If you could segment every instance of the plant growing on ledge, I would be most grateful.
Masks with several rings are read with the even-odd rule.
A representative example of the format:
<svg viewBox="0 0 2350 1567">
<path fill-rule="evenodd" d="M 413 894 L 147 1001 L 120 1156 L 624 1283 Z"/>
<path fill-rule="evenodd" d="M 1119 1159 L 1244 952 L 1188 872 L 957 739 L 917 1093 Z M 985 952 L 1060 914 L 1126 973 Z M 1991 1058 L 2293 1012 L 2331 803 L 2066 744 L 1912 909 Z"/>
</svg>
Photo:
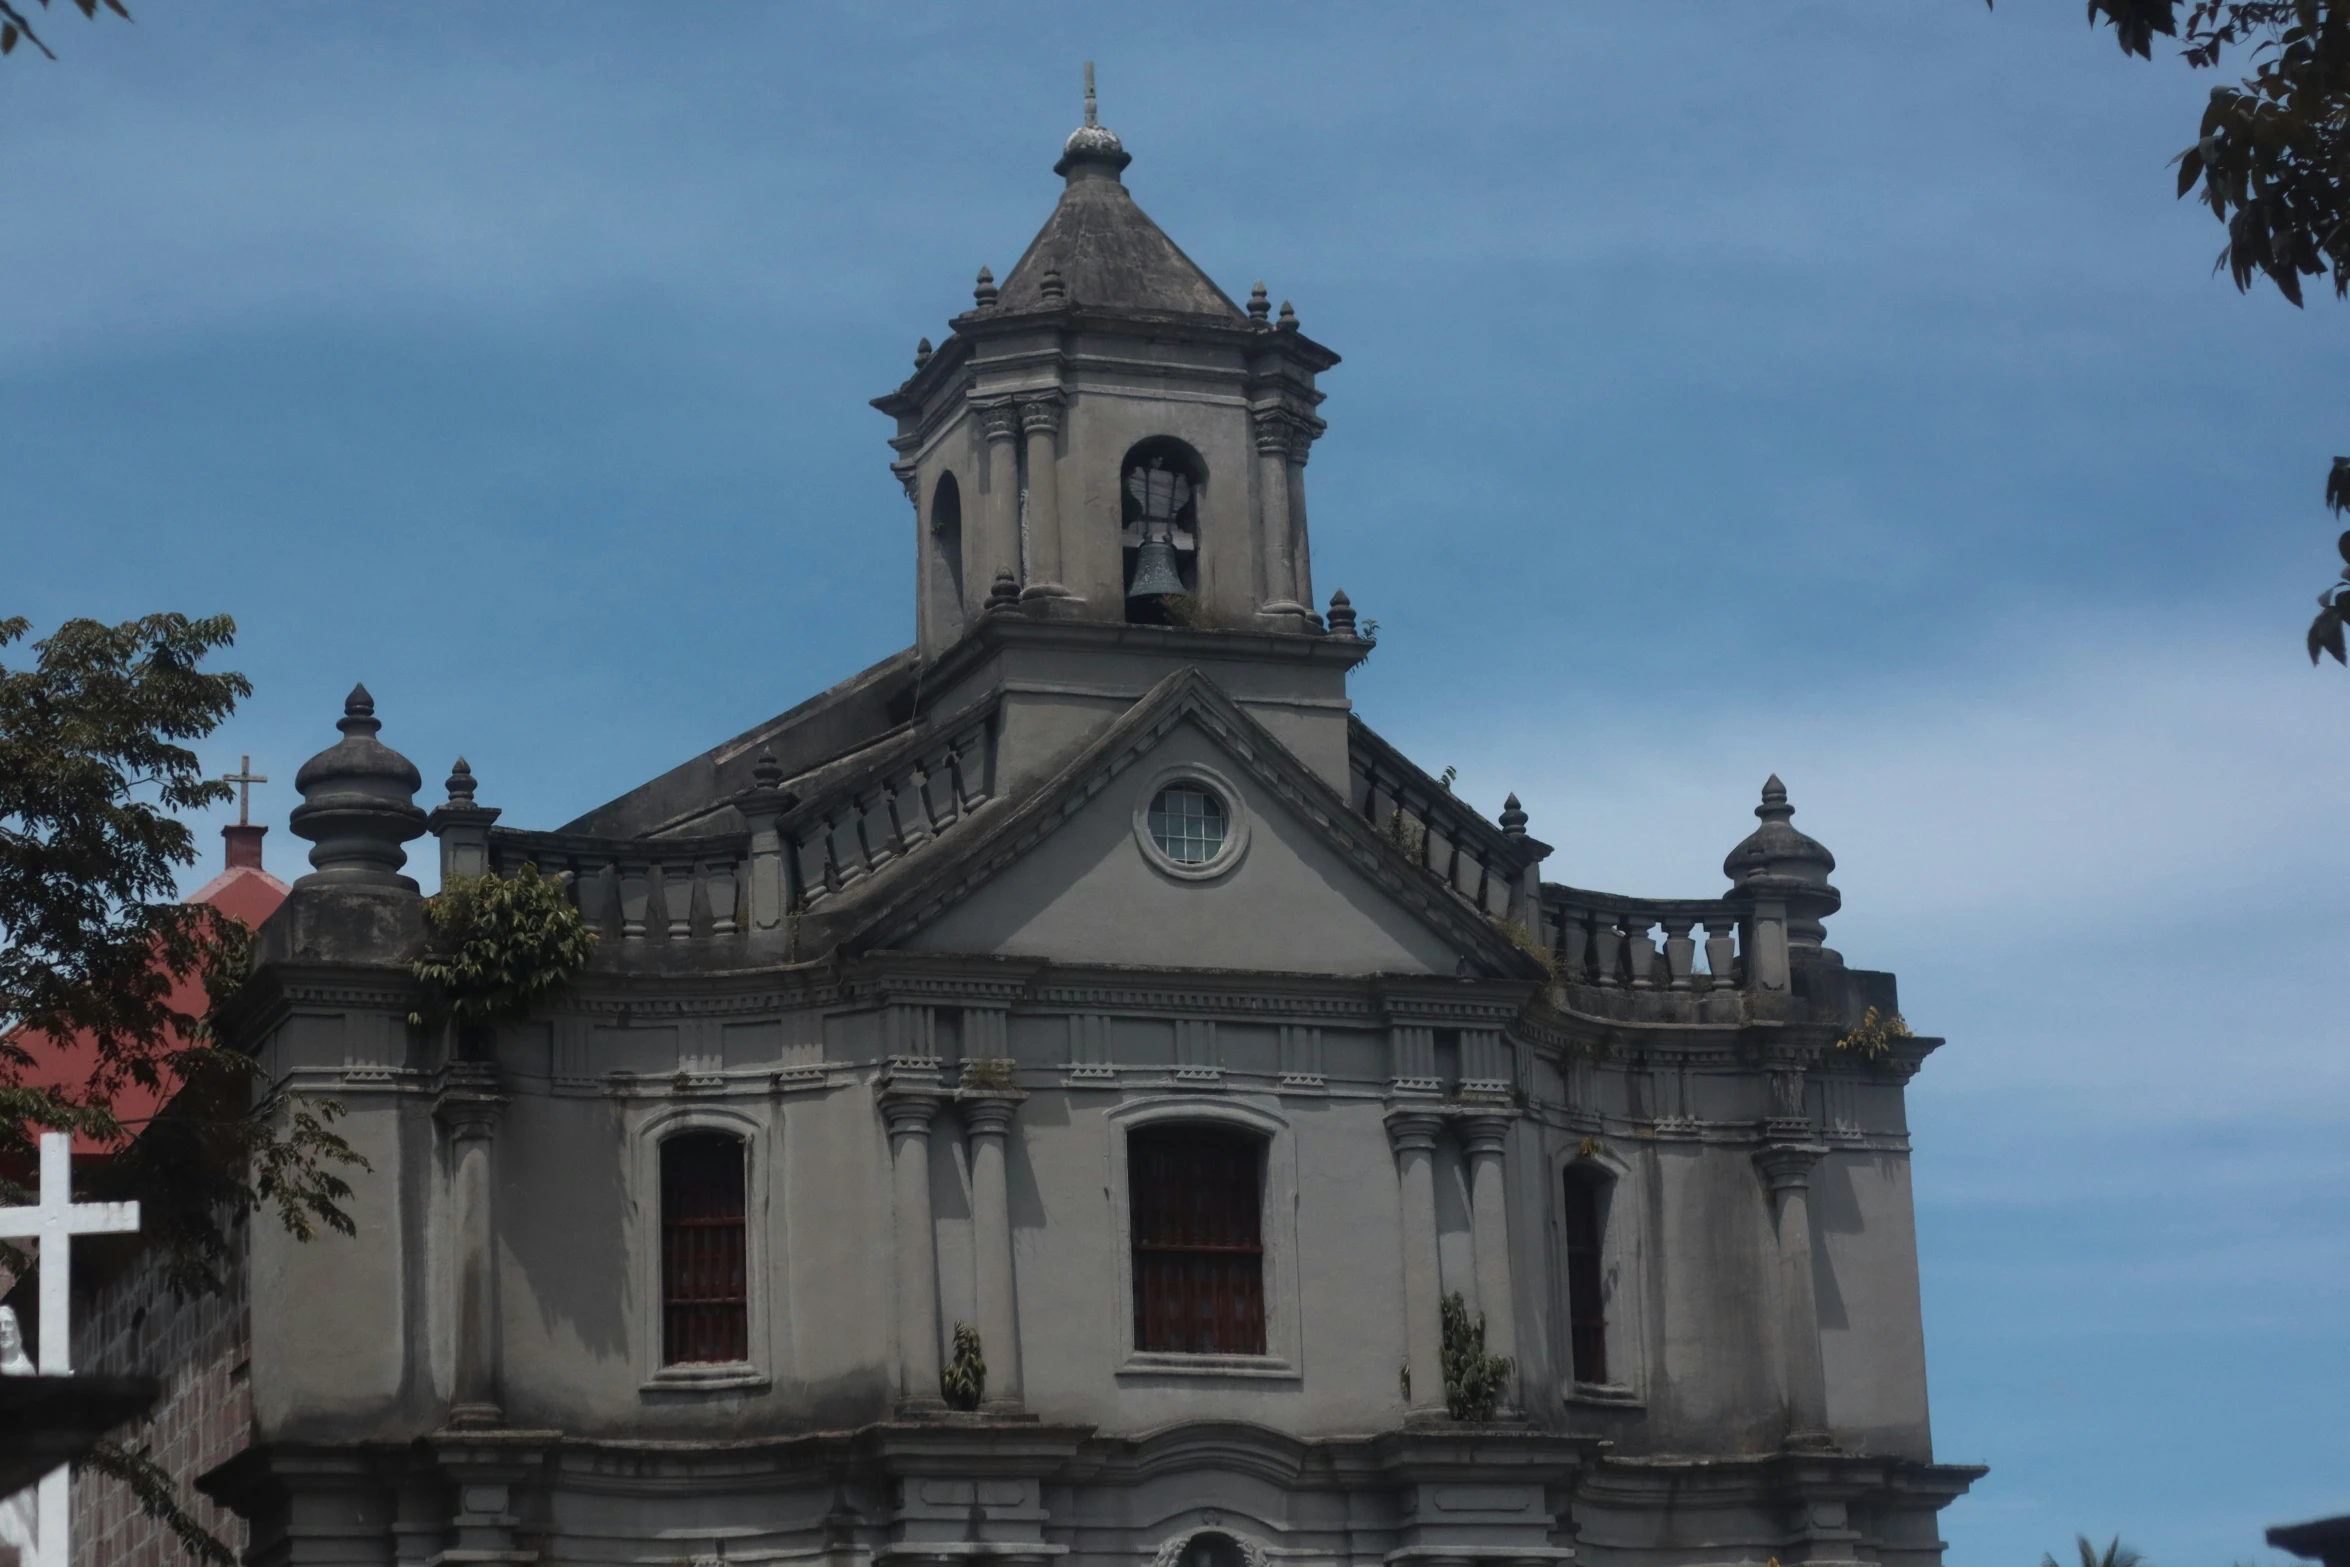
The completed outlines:
<svg viewBox="0 0 2350 1567">
<path fill-rule="evenodd" d="M 588 966 L 597 938 L 558 882 L 542 878 L 535 864 L 525 863 L 511 879 L 493 875 L 448 878 L 439 893 L 425 901 L 425 914 L 434 936 L 432 948 L 412 965 L 412 972 L 431 992 L 432 1005 L 409 1016 L 411 1025 L 445 1017 L 466 1030 L 519 1019 L 569 985 Z"/>
<path fill-rule="evenodd" d="M 1017 1088 L 1017 1069 L 1014 1060 L 1004 1057 L 977 1057 L 964 1060 L 961 1071 L 961 1084 L 966 1089 L 994 1092 L 1010 1091 Z"/>
<path fill-rule="evenodd" d="M 1872 1062 L 1881 1060 L 1893 1050 L 1897 1041 L 1915 1038 L 1914 1034 L 1900 1013 L 1881 1015 L 1873 1006 L 1868 1008 L 1861 1023 L 1836 1041 L 1836 1048 L 1856 1054 Z"/>
<path fill-rule="evenodd" d="M 967 1323 L 958 1321 L 953 1327 L 953 1356 L 940 1375 L 940 1394 L 952 1409 L 968 1412 L 977 1410 L 985 1392 L 986 1370 L 979 1334 Z"/>
<path fill-rule="evenodd" d="M 1472 1321 L 1461 1293 L 1455 1292 L 1444 1296 L 1441 1305 L 1442 1358 L 1447 1412 L 1454 1420 L 1484 1422 L 1493 1420 L 1514 1366 L 1511 1357 L 1490 1355 L 1485 1351 L 1486 1321 L 1482 1312 Z"/>
</svg>

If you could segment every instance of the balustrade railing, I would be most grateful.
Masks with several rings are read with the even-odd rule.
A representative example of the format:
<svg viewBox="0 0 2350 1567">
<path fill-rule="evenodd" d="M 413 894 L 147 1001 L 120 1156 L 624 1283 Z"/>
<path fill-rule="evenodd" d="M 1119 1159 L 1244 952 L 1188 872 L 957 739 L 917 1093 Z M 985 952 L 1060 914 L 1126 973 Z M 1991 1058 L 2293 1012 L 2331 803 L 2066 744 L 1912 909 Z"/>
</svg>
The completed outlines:
<svg viewBox="0 0 2350 1567">
<path fill-rule="evenodd" d="M 896 749 L 857 775 L 834 781 L 819 797 L 793 808 L 779 822 L 790 881 L 789 898 L 810 909 L 959 825 L 992 795 L 991 709 L 982 708 L 945 731 Z"/>
<path fill-rule="evenodd" d="M 498 875 L 511 875 L 525 863 L 535 863 L 543 876 L 570 875 L 573 900 L 591 926 L 612 939 L 684 940 L 699 935 L 731 935 L 743 926 L 742 900 L 751 835 L 740 833 L 665 839 L 616 839 L 492 828 L 488 839 L 489 864 Z"/>
<path fill-rule="evenodd" d="M 1740 908 L 1723 900 L 1656 900 L 1613 895 L 1545 883 L 1541 889 L 1538 933 L 1568 980 L 1603 987 L 1690 992 L 1740 988 L 1746 983 L 1739 946 Z M 1651 933 L 1662 931 L 1661 944 Z"/>
<path fill-rule="evenodd" d="M 745 831 L 692 837 L 628 839 L 492 828 L 487 834 L 487 863 L 496 874 L 507 875 L 532 862 L 547 876 L 568 875 L 574 901 L 594 929 L 618 940 L 678 941 L 775 928 L 792 908 L 813 908 L 961 824 L 992 795 L 991 709 L 982 708 L 936 734 L 910 738 L 865 762 L 814 780 L 816 790 L 805 799 L 778 787 L 762 812 L 758 794 L 742 796 L 750 825 Z"/>
<path fill-rule="evenodd" d="M 1488 916 L 1508 915 L 1518 900 L 1514 895 L 1540 847 L 1503 831 L 1358 724 L 1353 731 L 1350 753 L 1351 802 L 1367 822 L 1428 871 Z"/>
</svg>

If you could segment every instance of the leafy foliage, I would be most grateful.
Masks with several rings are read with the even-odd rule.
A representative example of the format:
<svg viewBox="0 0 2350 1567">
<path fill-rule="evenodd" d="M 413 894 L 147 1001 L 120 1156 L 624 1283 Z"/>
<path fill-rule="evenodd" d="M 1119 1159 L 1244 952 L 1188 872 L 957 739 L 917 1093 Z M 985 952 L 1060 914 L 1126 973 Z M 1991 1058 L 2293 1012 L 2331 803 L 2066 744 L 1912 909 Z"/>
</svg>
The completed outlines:
<svg viewBox="0 0 2350 1567">
<path fill-rule="evenodd" d="M 191 1559 L 218 1567 L 236 1567 L 238 1557 L 235 1550 L 200 1523 L 182 1504 L 173 1478 L 150 1457 L 148 1447 L 129 1448 L 106 1440 L 75 1465 L 116 1480 L 128 1488 L 144 1516 L 163 1523 Z"/>
<path fill-rule="evenodd" d="M 2076 1543 L 2080 1567 L 2145 1567 L 2145 1558 L 2138 1550 L 2124 1545 L 2116 1535 L 2101 1554 L 2086 1535 L 2076 1535 Z M 2061 1567 L 2052 1554 L 2044 1554 L 2040 1567 Z"/>
<path fill-rule="evenodd" d="M 2350 615 L 2350 532 L 2344 532 L 2337 541 L 2337 548 L 2345 563 L 2340 581 L 2324 590 L 2318 596 L 2320 611 L 2307 633 L 2307 651 L 2314 666 L 2322 653 L 2331 654 L 2339 664 L 2345 661 L 2344 630 L 2345 617 Z M 2338 514 L 2350 504 L 2350 459 L 2336 457 L 2334 471 L 2328 482 L 2328 499 Z"/>
<path fill-rule="evenodd" d="M 1880 1060 L 1890 1053 L 1898 1041 L 1916 1037 L 1900 1013 L 1882 1015 L 1872 1006 L 1866 1010 L 1862 1023 L 1835 1041 L 1836 1048 L 1859 1055 L 1870 1061 Z"/>
<path fill-rule="evenodd" d="M 0 0 L 0 57 L 12 53 L 20 40 L 30 44 L 45 56 L 53 60 L 57 57 L 39 37 L 22 11 L 9 0 Z M 86 18 L 95 19 L 101 4 L 108 10 L 128 21 L 131 16 L 118 0 L 73 0 L 74 4 Z M 45 10 L 52 0 L 39 0 Z"/>
<path fill-rule="evenodd" d="M 231 1225 L 265 1205 L 297 1236 L 353 1226 L 338 1204 L 351 1193 L 332 1166 L 365 1164 L 330 1128 L 340 1106 L 287 1094 L 254 1101 L 259 1063 L 219 1042 L 209 1020 L 233 995 L 248 965 L 247 931 L 213 907 L 177 902 L 175 871 L 197 859 L 192 832 L 173 814 L 225 802 L 233 791 L 204 775 L 188 742 L 206 737 L 252 689 L 240 673 L 204 671 L 204 659 L 233 640 L 233 621 L 162 614 L 114 625 L 74 619 L 34 646 L 32 668 L 0 668 L 0 1161 L 19 1168 L 31 1163 L 40 1130 L 70 1131 L 123 1147 L 103 1175 L 108 1195 L 142 1202 L 150 1236 L 168 1247 L 168 1277 L 182 1293 L 218 1287 Z M 82 1083 L 39 1088 L 23 1081 L 41 1041 L 86 1040 L 91 1064 Z M 122 1123 L 114 1105 L 132 1087 L 167 1103 L 143 1129 Z M 174 993 L 193 981 L 205 998 L 202 1012 L 182 1008 Z M 28 621 L 0 619 L 0 649 L 24 637 Z M 0 1177 L 0 1203 L 23 1200 L 22 1188 Z M 26 1254 L 0 1245 L 0 1260 L 22 1270 Z"/>
<path fill-rule="evenodd" d="M 558 882 L 542 878 L 535 864 L 525 863 L 511 879 L 492 875 L 447 878 L 440 893 L 426 900 L 425 913 L 436 937 L 432 950 L 412 964 L 412 971 L 433 993 L 430 1011 L 411 1014 L 411 1023 L 423 1024 L 428 1016 L 450 1018 L 461 1027 L 487 1026 L 523 1018 L 537 1005 L 561 991 L 589 965 L 597 938 Z"/>
<path fill-rule="evenodd" d="M 2302 279 L 2330 277 L 2337 297 L 2350 296 L 2350 0 L 2086 0 L 2089 23 L 2110 26 L 2124 53 L 2151 60 L 2156 37 L 2175 39 L 2190 69 L 2216 69 L 2230 51 L 2242 51 L 2252 74 L 2211 90 L 2194 143 L 2176 156 L 2178 197 L 2196 193 L 2227 232 L 2215 269 L 2225 269 L 2240 292 L 2263 276 L 2295 307 L 2304 304 Z M 2344 663 L 2345 579 L 2319 594 L 2320 612 L 2309 628 L 2306 646 L 2313 664 L 2326 652 Z M 2350 507 L 2350 458 L 2336 457 L 2326 483 L 2325 502 L 2338 514 Z M 2350 535 L 2343 536 L 2340 551 L 2350 563 Z"/>
<path fill-rule="evenodd" d="M 953 1352 L 949 1364 L 941 1371 L 940 1382 L 941 1395 L 951 1408 L 967 1412 L 976 1410 L 984 1396 L 987 1375 L 979 1334 L 967 1323 L 958 1321 L 953 1327 Z"/>
<path fill-rule="evenodd" d="M 1485 1351 L 1486 1319 L 1480 1311 L 1472 1321 L 1461 1293 L 1455 1292 L 1444 1296 L 1441 1303 L 1442 1362 L 1447 1412 L 1455 1420 L 1483 1422 L 1494 1418 L 1515 1365 L 1511 1357 L 1490 1355 Z"/>
<path fill-rule="evenodd" d="M 1493 928 L 1519 950 L 1540 963 L 1552 984 L 1560 984 L 1565 977 L 1563 965 L 1558 954 L 1545 944 L 1520 920 L 1507 914 L 1488 916 Z"/>
</svg>

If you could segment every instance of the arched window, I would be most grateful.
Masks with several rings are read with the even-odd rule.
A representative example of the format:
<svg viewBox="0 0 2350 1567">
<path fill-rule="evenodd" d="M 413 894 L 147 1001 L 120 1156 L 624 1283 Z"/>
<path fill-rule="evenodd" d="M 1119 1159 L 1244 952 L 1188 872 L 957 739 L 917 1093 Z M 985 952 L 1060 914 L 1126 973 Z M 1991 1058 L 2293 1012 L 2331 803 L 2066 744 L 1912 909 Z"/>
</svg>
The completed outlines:
<svg viewBox="0 0 2350 1567">
<path fill-rule="evenodd" d="M 1266 1351 L 1261 1179 L 1263 1142 L 1247 1133 L 1209 1124 L 1148 1125 L 1130 1133 L 1128 1145 L 1136 1350 L 1170 1353 L 1263 1355 Z"/>
<path fill-rule="evenodd" d="M 1246 1567 L 1246 1555 L 1232 1537 L 1220 1532 L 1203 1530 L 1191 1536 L 1186 1543 L 1179 1559 L 1180 1567 Z"/>
<path fill-rule="evenodd" d="M 660 1201 L 662 1221 L 663 1363 L 667 1365 L 748 1361 L 748 1289 L 744 1145 L 740 1138 L 721 1132 L 687 1132 L 670 1136 L 660 1144 Z"/>
<path fill-rule="evenodd" d="M 1198 510 L 1206 470 L 1196 451 L 1173 437 L 1152 437 L 1134 445 L 1123 458 L 1120 471 L 1122 561 L 1128 590 L 1126 619 L 1131 623 L 1168 623 L 1174 619 L 1165 601 L 1168 596 L 1197 594 Z"/>
<path fill-rule="evenodd" d="M 941 578 L 948 586 L 954 605 L 960 608 L 964 602 L 961 507 L 958 481 L 950 470 L 941 475 L 935 488 L 930 511 L 931 542 L 940 566 Z"/>
<path fill-rule="evenodd" d="M 1570 1353 L 1573 1377 L 1577 1383 L 1599 1385 L 1608 1383 L 1604 1302 L 1603 1245 L 1609 1182 L 1603 1173 L 1586 1165 L 1570 1165 L 1563 1174 L 1563 1219 Z"/>
</svg>

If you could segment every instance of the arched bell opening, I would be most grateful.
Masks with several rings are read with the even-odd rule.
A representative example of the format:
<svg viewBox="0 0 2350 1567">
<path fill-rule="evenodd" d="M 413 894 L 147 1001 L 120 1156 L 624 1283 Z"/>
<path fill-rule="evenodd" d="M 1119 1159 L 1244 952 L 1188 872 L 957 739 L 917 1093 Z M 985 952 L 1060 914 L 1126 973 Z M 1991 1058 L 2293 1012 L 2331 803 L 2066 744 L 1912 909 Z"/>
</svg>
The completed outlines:
<svg viewBox="0 0 2350 1567">
<path fill-rule="evenodd" d="M 1195 450 L 1177 438 L 1161 436 L 1138 441 L 1123 457 L 1120 470 L 1122 567 L 1126 589 L 1126 621 L 1137 624 L 1188 624 L 1197 618 L 1186 608 L 1198 593 L 1198 511 L 1206 475 L 1204 464 Z"/>
<path fill-rule="evenodd" d="M 965 606 L 961 506 L 958 481 L 951 471 L 941 475 L 934 490 L 929 517 L 930 544 L 940 576 L 948 591 L 950 604 L 959 613 Z"/>
</svg>

